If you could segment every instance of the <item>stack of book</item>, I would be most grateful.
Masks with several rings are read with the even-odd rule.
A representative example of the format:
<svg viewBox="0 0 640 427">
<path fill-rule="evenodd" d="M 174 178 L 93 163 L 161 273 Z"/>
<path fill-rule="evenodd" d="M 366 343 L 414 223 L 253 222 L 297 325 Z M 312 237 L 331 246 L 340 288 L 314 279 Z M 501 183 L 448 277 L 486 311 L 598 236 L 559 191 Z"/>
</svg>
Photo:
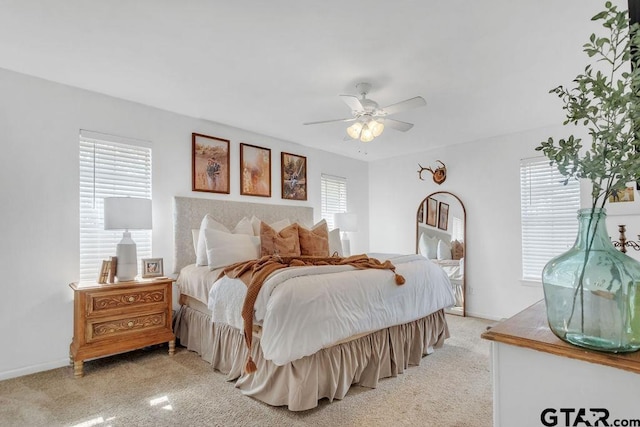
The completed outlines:
<svg viewBox="0 0 640 427">
<path fill-rule="evenodd" d="M 97 282 L 100 284 L 111 283 L 115 283 L 116 270 L 117 266 L 117 257 L 113 256 L 108 259 L 103 260 L 100 273 Z"/>
</svg>

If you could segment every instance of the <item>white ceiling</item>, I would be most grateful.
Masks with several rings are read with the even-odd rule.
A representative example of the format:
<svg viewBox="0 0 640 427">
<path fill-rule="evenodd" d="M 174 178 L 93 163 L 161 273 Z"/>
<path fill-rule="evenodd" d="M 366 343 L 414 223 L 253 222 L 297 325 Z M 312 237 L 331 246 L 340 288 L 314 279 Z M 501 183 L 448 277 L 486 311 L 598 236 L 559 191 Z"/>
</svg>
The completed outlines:
<svg viewBox="0 0 640 427">
<path fill-rule="evenodd" d="M 560 102 L 547 91 L 558 84 L 568 84 L 588 62 L 580 47 L 598 27 L 589 18 L 602 9 L 605 0 L 401 0 L 237 1 L 207 0 L 0 0 L 0 67 L 191 116 L 211 120 L 277 138 L 365 160 L 375 160 L 560 123 L 563 117 Z M 392 116 L 416 125 L 405 134 L 389 128 L 371 143 L 344 141 L 345 123 L 303 126 L 303 122 L 350 117 L 350 110 L 337 95 L 356 94 L 355 85 L 362 80 L 374 84 L 369 96 L 383 106 L 419 95 L 427 99 L 427 106 Z M 623 9 L 627 2 L 616 1 Z"/>
</svg>

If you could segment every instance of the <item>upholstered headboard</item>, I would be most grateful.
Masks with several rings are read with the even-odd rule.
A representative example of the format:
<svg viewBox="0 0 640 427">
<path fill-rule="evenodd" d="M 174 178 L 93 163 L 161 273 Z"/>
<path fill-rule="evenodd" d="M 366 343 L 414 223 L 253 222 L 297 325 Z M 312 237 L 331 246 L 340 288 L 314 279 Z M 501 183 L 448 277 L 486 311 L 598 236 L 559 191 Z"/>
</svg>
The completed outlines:
<svg viewBox="0 0 640 427">
<path fill-rule="evenodd" d="M 195 252 L 193 247 L 192 230 L 200 228 L 201 221 L 207 213 L 211 214 L 217 221 L 223 224 L 229 229 L 233 229 L 240 219 L 246 216 L 250 218 L 254 215 L 267 223 L 271 223 L 288 217 L 291 221 L 309 225 L 313 223 L 313 208 L 306 206 L 278 205 L 186 197 L 174 197 L 174 273 L 178 273 L 185 266 L 191 264 L 195 261 Z"/>
</svg>

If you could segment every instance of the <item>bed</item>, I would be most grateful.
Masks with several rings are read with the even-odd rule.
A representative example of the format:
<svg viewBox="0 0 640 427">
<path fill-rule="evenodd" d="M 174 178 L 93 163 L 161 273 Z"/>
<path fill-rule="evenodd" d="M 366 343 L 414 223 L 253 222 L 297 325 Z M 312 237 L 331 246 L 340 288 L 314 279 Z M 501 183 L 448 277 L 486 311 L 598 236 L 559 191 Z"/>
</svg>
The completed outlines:
<svg viewBox="0 0 640 427">
<path fill-rule="evenodd" d="M 174 203 L 175 271 L 179 272 L 180 308 L 174 319 L 174 331 L 181 345 L 196 352 L 245 394 L 273 406 L 287 406 L 290 411 L 301 411 L 316 407 L 320 399 L 342 399 L 354 383 L 374 389 L 380 379 L 399 375 L 410 365 L 418 365 L 423 357 L 442 345 L 449 334 L 443 308 L 453 305 L 454 298 L 447 276 L 442 270 L 418 255 L 397 255 L 375 254 L 376 258 L 391 258 L 396 273 L 381 269 L 355 270 L 348 266 L 319 266 L 322 272 L 310 271 L 317 267 L 285 268 L 269 276 L 256 300 L 256 313 L 251 348 L 247 346 L 242 331 L 242 320 L 238 316 L 247 288 L 237 279 L 223 278 L 216 283 L 221 270 L 193 264 L 195 253 L 192 234 L 207 213 L 213 214 L 230 229 L 244 217 L 254 215 L 266 222 L 274 222 L 286 217 L 305 225 L 313 223 L 313 213 L 310 207 L 262 204 L 176 197 Z M 329 312 L 317 309 L 317 299 L 324 295 L 333 295 L 345 288 L 356 294 L 370 293 L 375 296 L 372 308 L 341 294 L 334 299 L 348 300 L 347 311 L 342 312 L 329 303 Z M 418 306 L 418 314 L 405 312 L 397 307 L 412 304 Z M 257 368 L 256 373 L 245 372 L 247 358 L 252 359 Z M 406 278 L 403 286 L 393 283 L 396 274 Z M 424 285 L 425 277 L 437 284 L 427 289 Z M 357 324 L 356 329 L 340 328 L 341 324 Z M 364 289 L 362 283 L 376 283 Z"/>
</svg>

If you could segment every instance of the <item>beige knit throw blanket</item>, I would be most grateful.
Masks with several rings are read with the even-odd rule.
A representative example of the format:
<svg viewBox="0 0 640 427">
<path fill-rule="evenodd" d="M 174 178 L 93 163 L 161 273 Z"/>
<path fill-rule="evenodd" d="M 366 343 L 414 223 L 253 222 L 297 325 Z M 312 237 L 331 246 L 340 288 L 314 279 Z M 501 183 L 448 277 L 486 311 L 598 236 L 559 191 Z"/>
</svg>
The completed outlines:
<svg viewBox="0 0 640 427">
<path fill-rule="evenodd" d="M 350 265 L 357 269 L 384 269 L 391 270 L 395 276 L 395 284 L 400 285 L 405 283 L 404 277 L 395 272 L 395 266 L 388 260 L 382 262 L 363 254 L 343 258 L 339 257 L 310 257 L 306 256 L 292 257 L 265 256 L 260 259 L 237 263 L 227 267 L 220 273 L 219 278 L 225 275 L 231 278 L 240 278 L 248 287 L 242 310 L 242 316 L 244 323 L 244 334 L 245 342 L 249 351 L 249 356 L 245 368 L 246 373 L 256 372 L 257 368 L 251 356 L 253 320 L 254 314 L 254 305 L 260 290 L 267 277 L 276 270 L 288 267 L 320 265 Z"/>
</svg>

